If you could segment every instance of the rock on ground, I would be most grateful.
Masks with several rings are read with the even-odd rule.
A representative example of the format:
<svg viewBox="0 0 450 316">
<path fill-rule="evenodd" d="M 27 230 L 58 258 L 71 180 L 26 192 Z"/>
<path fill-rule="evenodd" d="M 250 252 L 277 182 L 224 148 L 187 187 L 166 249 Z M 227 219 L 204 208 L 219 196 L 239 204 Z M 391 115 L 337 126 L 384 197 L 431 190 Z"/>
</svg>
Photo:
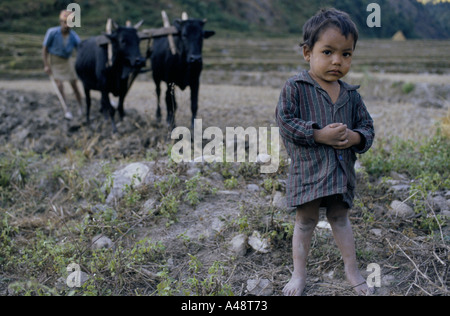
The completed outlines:
<svg viewBox="0 0 450 316">
<path fill-rule="evenodd" d="M 113 173 L 112 178 L 112 186 L 110 189 L 110 192 L 106 200 L 106 204 L 110 205 L 124 196 L 127 187 L 132 186 L 135 188 L 141 186 L 148 173 L 150 172 L 150 168 L 146 165 L 142 163 L 132 163 L 124 168 Z M 106 190 L 106 186 L 111 184 L 111 183 L 105 183 L 104 190 Z"/>
<path fill-rule="evenodd" d="M 390 206 L 391 208 L 390 213 L 393 215 L 398 216 L 404 218 L 410 217 L 414 215 L 416 215 L 415 214 L 414 210 L 411 207 L 404 203 L 397 200 L 396 200 L 392 202 Z"/>
</svg>

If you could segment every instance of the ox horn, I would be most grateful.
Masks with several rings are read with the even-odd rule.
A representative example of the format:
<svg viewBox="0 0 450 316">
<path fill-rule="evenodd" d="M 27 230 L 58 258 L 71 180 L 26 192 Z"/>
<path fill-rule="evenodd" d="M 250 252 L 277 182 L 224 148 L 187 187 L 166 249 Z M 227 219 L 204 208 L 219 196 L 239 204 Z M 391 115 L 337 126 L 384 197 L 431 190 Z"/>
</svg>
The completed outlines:
<svg viewBox="0 0 450 316">
<path fill-rule="evenodd" d="M 112 54 L 113 56 L 112 49 L 112 45 L 110 41 L 107 46 L 108 60 L 108 66 L 112 67 Z M 106 34 L 111 34 L 112 32 L 112 30 L 113 22 L 111 18 L 108 18 L 106 25 Z"/>
<path fill-rule="evenodd" d="M 134 25 L 135 30 L 136 29 L 139 29 L 142 25 L 144 22 L 144 20 L 142 20 L 140 21 Z"/>
<path fill-rule="evenodd" d="M 111 34 L 112 26 L 112 19 L 110 18 L 107 19 L 106 28 L 106 32 L 107 34 Z"/>
<path fill-rule="evenodd" d="M 188 20 L 188 14 L 185 12 L 183 12 L 182 15 L 182 19 L 183 21 Z"/>
</svg>

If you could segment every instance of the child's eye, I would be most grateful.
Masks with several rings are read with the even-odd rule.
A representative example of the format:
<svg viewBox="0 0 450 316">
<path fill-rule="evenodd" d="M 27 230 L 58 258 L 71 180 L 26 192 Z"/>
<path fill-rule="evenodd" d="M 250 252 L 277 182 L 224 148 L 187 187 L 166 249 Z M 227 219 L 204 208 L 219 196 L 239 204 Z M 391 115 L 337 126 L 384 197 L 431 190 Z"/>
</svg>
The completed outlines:
<svg viewBox="0 0 450 316">
<path fill-rule="evenodd" d="M 353 55 L 350 53 L 344 53 L 343 56 L 346 57 L 350 57 Z"/>
<path fill-rule="evenodd" d="M 327 56 L 331 55 L 333 53 L 329 50 L 325 50 L 324 52 L 323 50 L 323 54 Z"/>
</svg>

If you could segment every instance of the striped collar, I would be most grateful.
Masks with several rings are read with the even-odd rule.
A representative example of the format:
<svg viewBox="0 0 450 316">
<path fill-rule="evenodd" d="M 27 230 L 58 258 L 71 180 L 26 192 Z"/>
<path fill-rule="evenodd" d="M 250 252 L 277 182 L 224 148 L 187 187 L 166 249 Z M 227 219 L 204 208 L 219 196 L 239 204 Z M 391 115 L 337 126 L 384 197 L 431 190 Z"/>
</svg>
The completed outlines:
<svg viewBox="0 0 450 316">
<path fill-rule="evenodd" d="M 304 82 L 312 85 L 322 90 L 324 89 L 309 75 L 309 70 L 305 70 L 301 72 L 295 77 L 295 81 Z M 360 85 L 351 85 L 347 83 L 340 80 L 338 80 L 339 83 L 341 87 L 348 91 L 352 91 L 360 89 Z"/>
</svg>

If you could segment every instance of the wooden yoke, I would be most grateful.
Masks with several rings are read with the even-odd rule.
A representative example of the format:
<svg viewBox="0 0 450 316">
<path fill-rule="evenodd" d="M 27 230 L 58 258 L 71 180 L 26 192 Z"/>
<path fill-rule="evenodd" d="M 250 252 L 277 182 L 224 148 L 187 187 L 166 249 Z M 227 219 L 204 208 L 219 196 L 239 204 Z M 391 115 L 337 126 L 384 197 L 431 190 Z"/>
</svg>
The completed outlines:
<svg viewBox="0 0 450 316">
<path fill-rule="evenodd" d="M 171 51 L 173 55 L 176 55 L 176 49 L 174 41 L 173 36 L 172 34 L 168 34 L 168 39 Z M 164 28 L 169 28 L 170 26 L 169 18 L 168 17 L 166 12 L 162 10 L 161 15 L 162 13 L 163 24 Z"/>
<path fill-rule="evenodd" d="M 171 35 L 175 35 L 179 34 L 179 33 L 176 27 L 172 26 L 167 28 L 151 29 L 146 29 L 141 32 L 139 32 L 139 37 L 142 39 L 150 39 L 156 37 L 162 37 Z"/>
<path fill-rule="evenodd" d="M 153 38 L 160 37 L 168 37 L 169 44 L 171 52 L 174 56 L 177 53 L 175 43 L 172 35 L 179 35 L 179 31 L 175 26 L 171 26 L 169 20 L 167 13 L 164 11 L 161 12 L 164 26 L 165 27 L 156 29 L 146 29 L 138 33 L 140 40 L 150 40 L 148 46 L 151 46 L 150 42 Z M 182 20 L 187 20 L 188 16 L 184 11 L 182 15 Z"/>
</svg>

